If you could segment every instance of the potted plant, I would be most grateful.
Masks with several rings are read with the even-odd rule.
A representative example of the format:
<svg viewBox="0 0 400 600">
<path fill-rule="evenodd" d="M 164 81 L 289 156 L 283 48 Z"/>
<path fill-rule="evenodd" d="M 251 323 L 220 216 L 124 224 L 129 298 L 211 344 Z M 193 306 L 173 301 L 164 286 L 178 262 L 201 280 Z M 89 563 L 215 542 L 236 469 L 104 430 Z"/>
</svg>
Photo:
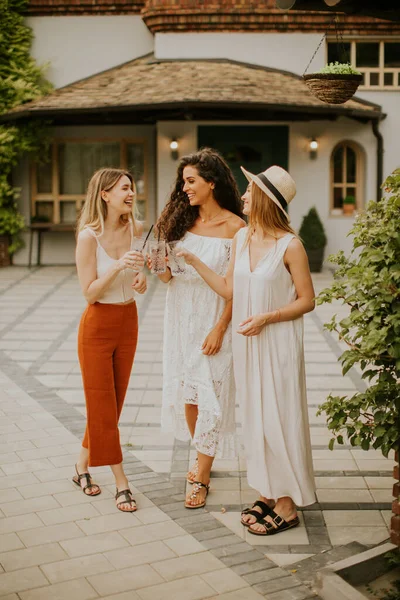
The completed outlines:
<svg viewBox="0 0 400 600">
<path fill-rule="evenodd" d="M 342 104 L 351 98 L 355 93 L 363 77 L 361 73 L 353 68 L 349 63 L 343 63 L 335 62 L 327 65 L 318 72 L 309 74 L 303 75 L 304 80 L 312 94 L 325 103 L 334 104 Z"/>
<path fill-rule="evenodd" d="M 354 213 L 356 201 L 354 196 L 350 195 L 347 195 L 343 200 L 343 214 L 347 215 L 351 215 Z"/>
<path fill-rule="evenodd" d="M 299 231 L 299 235 L 304 245 L 308 258 L 311 272 L 321 272 L 324 256 L 324 251 L 327 241 L 325 230 L 315 207 L 312 207 L 308 213 L 304 217 Z"/>
</svg>

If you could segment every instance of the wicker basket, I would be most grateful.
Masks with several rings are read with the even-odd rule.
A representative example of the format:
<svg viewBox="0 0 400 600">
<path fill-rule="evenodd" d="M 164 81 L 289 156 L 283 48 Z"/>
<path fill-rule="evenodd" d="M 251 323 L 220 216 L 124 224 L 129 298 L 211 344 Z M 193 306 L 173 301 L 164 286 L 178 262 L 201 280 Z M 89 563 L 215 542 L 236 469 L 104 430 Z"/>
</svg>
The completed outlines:
<svg viewBox="0 0 400 600">
<path fill-rule="evenodd" d="M 303 76 L 306 84 L 313 95 L 325 103 L 334 104 L 343 104 L 353 96 L 362 80 L 362 75 L 354 74 L 339 74 L 316 73 Z"/>
</svg>

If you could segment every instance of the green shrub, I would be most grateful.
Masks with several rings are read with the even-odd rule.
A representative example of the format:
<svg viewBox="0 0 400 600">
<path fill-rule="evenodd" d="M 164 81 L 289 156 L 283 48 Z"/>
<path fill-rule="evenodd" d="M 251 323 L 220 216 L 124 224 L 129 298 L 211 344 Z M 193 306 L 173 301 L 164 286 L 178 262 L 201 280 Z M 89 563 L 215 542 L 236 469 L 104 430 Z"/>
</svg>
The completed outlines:
<svg viewBox="0 0 400 600">
<path fill-rule="evenodd" d="M 43 78 L 43 70 L 37 67 L 30 54 L 32 35 L 31 29 L 24 24 L 24 15 L 28 0 L 0 0 L 0 114 L 4 114 L 20 104 L 34 100 L 50 90 L 52 86 Z M 18 209 L 16 202 L 20 191 L 12 186 L 11 171 L 25 153 L 33 153 L 37 156 L 44 155 L 42 149 L 45 142 L 45 128 L 43 124 L 37 122 L 22 124 L 5 124 L 0 126 L 0 234 L 9 236 L 12 240 L 9 249 L 10 255 L 23 245 L 20 234 L 24 227 L 24 220 Z"/>
<path fill-rule="evenodd" d="M 311 250 L 324 248 L 326 246 L 327 240 L 324 228 L 317 211 L 315 207 L 313 207 L 309 210 L 308 214 L 303 217 L 302 223 L 299 231 L 299 235 L 306 249 L 307 250 Z"/>
<path fill-rule="evenodd" d="M 385 181 L 385 190 L 390 194 L 379 202 L 370 202 L 366 211 L 357 216 L 354 226 L 350 233 L 353 237 L 353 249 L 348 259 L 342 251 L 328 259 L 338 266 L 332 286 L 322 291 L 316 300 L 318 304 L 329 303 L 336 299 L 350 308 L 349 316 L 339 321 L 336 315 L 325 326 L 327 330 L 336 332 L 349 348 L 340 357 L 344 375 L 354 365 L 358 366 L 369 385 L 365 392 L 358 392 L 351 396 L 329 396 L 319 409 L 318 414 L 326 412 L 329 430 L 334 434 L 328 447 L 333 448 L 335 441 L 343 445 L 343 433 L 347 434 L 351 444 L 367 450 L 371 447 L 380 449 L 386 457 L 391 449 L 398 449 L 400 441 L 399 421 L 400 403 L 399 383 L 400 373 L 400 168 Z"/>
<path fill-rule="evenodd" d="M 347 195 L 343 200 L 343 204 L 349 204 L 354 205 L 356 204 L 356 200 L 354 196 L 350 195 Z"/>
</svg>

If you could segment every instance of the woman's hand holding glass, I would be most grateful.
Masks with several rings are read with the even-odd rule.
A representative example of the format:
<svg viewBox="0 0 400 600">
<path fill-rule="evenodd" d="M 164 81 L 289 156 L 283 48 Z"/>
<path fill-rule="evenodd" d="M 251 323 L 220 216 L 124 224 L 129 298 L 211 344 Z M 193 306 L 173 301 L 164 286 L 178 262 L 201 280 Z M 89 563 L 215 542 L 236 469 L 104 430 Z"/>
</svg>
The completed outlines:
<svg viewBox="0 0 400 600">
<path fill-rule="evenodd" d="M 145 263 L 143 253 L 136 251 L 131 250 L 127 252 L 117 261 L 116 266 L 117 270 L 121 271 L 127 268 L 136 271 L 142 271 Z"/>
</svg>

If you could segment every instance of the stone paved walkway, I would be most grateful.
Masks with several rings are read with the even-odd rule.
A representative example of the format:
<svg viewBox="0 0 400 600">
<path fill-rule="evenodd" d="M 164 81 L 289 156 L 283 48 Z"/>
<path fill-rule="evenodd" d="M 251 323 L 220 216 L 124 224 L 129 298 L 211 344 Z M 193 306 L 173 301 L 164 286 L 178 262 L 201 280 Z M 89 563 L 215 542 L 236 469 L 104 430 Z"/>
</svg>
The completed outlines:
<svg viewBox="0 0 400 600">
<path fill-rule="evenodd" d="M 207 597 L 222 600 L 250 600 L 265 597 L 269 600 L 306 600 L 315 594 L 296 574 L 297 567 L 310 561 L 317 566 L 322 553 L 352 541 L 371 546 L 387 539 L 390 513 L 392 460 L 383 459 L 379 452 L 340 447 L 331 452 L 326 448 L 330 437 L 323 417 L 315 417 L 316 408 L 330 391 L 351 392 L 364 385 L 356 370 L 343 377 L 336 359 L 342 348 L 321 326 L 341 307 L 323 306 L 305 317 L 305 332 L 308 396 L 318 503 L 302 511 L 300 527 L 266 540 L 248 534 L 239 524 L 238 512 L 256 498 L 247 485 L 244 459 L 215 461 L 207 508 L 190 512 L 183 508 L 185 474 L 193 458 L 193 449 L 159 430 L 162 379 L 161 348 L 165 287 L 153 279 L 148 294 L 138 300 L 141 322 L 139 346 L 120 426 L 127 470 L 139 507 L 138 513 L 127 515 L 115 511 L 112 477 L 107 467 L 92 470 L 104 493 L 90 501 L 72 484 L 71 478 L 84 427 L 84 401 L 76 352 L 76 330 L 84 304 L 73 267 L 11 268 L 0 270 L 0 597 L 7 600 L 87 600 L 100 597 L 116 600 L 200 600 Z M 326 273 L 314 277 L 317 290 L 330 283 L 330 275 Z"/>
</svg>

